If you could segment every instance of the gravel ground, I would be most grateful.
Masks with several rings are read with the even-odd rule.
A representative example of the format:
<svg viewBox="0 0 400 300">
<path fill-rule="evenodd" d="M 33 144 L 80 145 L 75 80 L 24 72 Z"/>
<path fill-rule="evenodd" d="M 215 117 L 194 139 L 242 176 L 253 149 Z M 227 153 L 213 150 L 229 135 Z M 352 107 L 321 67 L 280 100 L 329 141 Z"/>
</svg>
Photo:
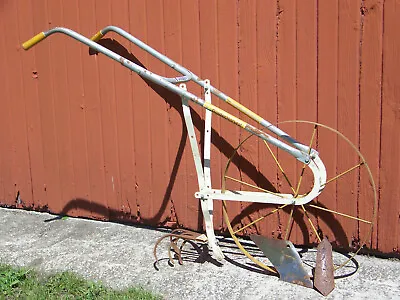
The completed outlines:
<svg viewBox="0 0 400 300">
<path fill-rule="evenodd" d="M 189 245 L 185 246 L 183 265 L 176 264 L 173 268 L 166 263 L 168 256 L 165 243 L 161 244 L 157 252 L 160 259 L 158 272 L 154 267 L 153 247 L 157 239 L 167 232 L 161 230 L 74 218 L 56 219 L 54 215 L 10 209 L 0 208 L 0 262 L 17 266 L 31 266 L 44 273 L 69 270 L 82 275 L 87 278 L 101 281 L 105 284 L 114 288 L 123 288 L 134 285 L 143 287 L 156 293 L 163 295 L 165 299 L 337 299 L 400 299 L 400 261 L 395 259 L 382 259 L 373 257 L 357 256 L 358 267 L 352 266 L 345 270 L 343 278 L 335 280 L 336 288 L 328 297 L 321 296 L 317 291 L 281 281 L 275 277 L 256 270 L 244 260 L 243 256 L 236 252 L 231 241 L 220 238 L 221 247 L 228 259 L 221 262 L 215 260 L 209 255 L 205 246 L 199 245 L 197 250 Z"/>
</svg>

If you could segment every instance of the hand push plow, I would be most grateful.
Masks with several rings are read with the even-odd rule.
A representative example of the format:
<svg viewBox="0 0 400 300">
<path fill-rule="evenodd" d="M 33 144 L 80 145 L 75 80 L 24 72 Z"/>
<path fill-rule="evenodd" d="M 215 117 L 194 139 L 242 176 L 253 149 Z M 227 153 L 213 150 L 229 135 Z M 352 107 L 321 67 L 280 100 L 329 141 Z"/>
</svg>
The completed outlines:
<svg viewBox="0 0 400 300">
<path fill-rule="evenodd" d="M 59 33 L 69 36 L 116 61 L 142 77 L 181 96 L 184 116 L 198 179 L 199 191 L 194 194 L 200 201 L 206 229 L 206 237 L 183 230 L 179 230 L 168 235 L 171 246 L 181 261 L 179 240 L 207 242 L 215 258 L 222 261 L 224 255 L 214 234 L 213 219 L 213 201 L 222 201 L 223 218 L 233 240 L 252 266 L 263 268 L 271 273 L 279 274 L 281 280 L 316 288 L 325 296 L 333 290 L 335 276 L 342 276 L 350 262 L 363 246 L 370 243 L 377 202 L 375 184 L 370 170 L 364 158 L 355 145 L 341 133 L 327 126 L 314 122 L 297 120 L 284 122 L 274 125 L 211 85 L 209 80 L 204 80 L 118 27 L 107 26 L 89 39 L 69 29 L 58 27 L 40 33 L 22 45 L 25 51 L 52 34 Z M 242 140 L 229 158 L 223 172 L 221 189 L 212 188 L 210 167 L 211 123 L 213 113 L 240 127 L 249 133 L 249 137 Z M 180 76 L 172 78 L 163 77 L 146 69 L 97 43 L 107 32 L 113 32 L 125 38 L 178 72 Z M 200 154 L 191 115 L 189 102 L 206 108 L 203 159 Z M 258 124 L 258 128 L 211 103 L 212 95 L 222 100 Z M 204 98 L 195 95 L 187 90 L 185 83 L 192 81 L 203 88 Z M 252 164 L 253 158 L 247 148 L 258 147 L 258 156 L 267 167 Z M 300 254 L 289 240 L 317 247 Z M 257 175 L 252 177 L 236 167 L 251 165 L 257 169 Z M 344 205 L 336 201 L 336 196 L 339 192 L 350 196 Z M 350 254 L 346 256 L 332 252 L 332 244 L 335 249 L 350 250 Z M 259 170 L 264 170 L 274 178 L 267 180 Z M 260 248 L 264 256 L 254 252 L 254 244 Z M 362 198 L 366 205 L 358 206 L 358 200 Z M 310 258 L 307 254 L 316 254 L 316 258 Z M 297 181 L 288 179 L 296 175 Z M 245 237 L 251 237 L 253 244 Z"/>
</svg>

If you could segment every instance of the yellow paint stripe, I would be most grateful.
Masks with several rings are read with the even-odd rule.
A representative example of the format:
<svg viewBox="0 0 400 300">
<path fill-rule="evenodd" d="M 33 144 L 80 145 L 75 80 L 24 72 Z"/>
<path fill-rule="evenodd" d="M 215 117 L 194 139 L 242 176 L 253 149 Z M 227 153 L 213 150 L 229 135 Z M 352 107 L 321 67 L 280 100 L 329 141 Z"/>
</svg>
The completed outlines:
<svg viewBox="0 0 400 300">
<path fill-rule="evenodd" d="M 228 97 L 226 101 L 227 103 L 236 108 L 240 111 L 244 113 L 251 118 L 259 123 L 264 119 L 258 115 L 232 98 Z"/>
<path fill-rule="evenodd" d="M 206 102 L 205 102 L 203 106 L 205 108 L 228 120 L 237 125 L 243 128 L 245 128 L 248 124 L 240 119 L 230 114 L 216 106 L 213 105 L 213 104 Z"/>
</svg>

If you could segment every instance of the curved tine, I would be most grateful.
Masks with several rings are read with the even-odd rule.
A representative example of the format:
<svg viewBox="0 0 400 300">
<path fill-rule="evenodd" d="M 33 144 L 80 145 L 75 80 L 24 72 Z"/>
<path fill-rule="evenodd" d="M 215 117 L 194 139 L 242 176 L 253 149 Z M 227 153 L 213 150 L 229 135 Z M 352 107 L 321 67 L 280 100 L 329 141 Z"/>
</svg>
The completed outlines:
<svg viewBox="0 0 400 300">
<path fill-rule="evenodd" d="M 146 44 L 140 40 L 124 30 L 118 27 L 114 26 L 107 26 L 101 30 L 91 37 L 91 40 L 97 42 L 106 34 L 111 31 L 118 34 L 131 42 L 143 50 L 147 52 L 167 65 L 173 69 L 184 75 L 183 77 L 171 78 L 163 77 L 163 79 L 173 83 L 178 83 L 190 81 L 194 77 L 199 78 L 187 69 L 177 63 Z"/>
<path fill-rule="evenodd" d="M 168 263 L 172 266 L 174 266 L 173 258 L 171 252 L 171 248 L 172 244 L 173 243 L 169 244 L 168 249 L 168 254 L 169 258 Z"/>
<path fill-rule="evenodd" d="M 182 242 L 180 247 L 180 251 L 182 251 L 184 246 L 188 241 L 187 240 L 183 240 L 183 242 Z"/>
<path fill-rule="evenodd" d="M 157 256 L 157 248 L 162 241 L 166 238 L 171 237 L 171 236 L 172 235 L 169 234 L 165 235 L 159 238 L 156 242 L 153 249 L 153 253 L 155 260 L 155 261 L 154 265 L 157 270 L 158 270 L 157 264 L 159 260 Z"/>
<path fill-rule="evenodd" d="M 173 249 L 176 254 L 177 255 L 179 264 L 183 265 L 183 261 L 181 256 L 181 252 L 178 246 L 177 245 L 177 241 L 179 241 L 179 238 L 177 238 L 174 242 L 170 244 L 171 247 L 169 249 L 170 251 L 172 246 Z"/>
</svg>

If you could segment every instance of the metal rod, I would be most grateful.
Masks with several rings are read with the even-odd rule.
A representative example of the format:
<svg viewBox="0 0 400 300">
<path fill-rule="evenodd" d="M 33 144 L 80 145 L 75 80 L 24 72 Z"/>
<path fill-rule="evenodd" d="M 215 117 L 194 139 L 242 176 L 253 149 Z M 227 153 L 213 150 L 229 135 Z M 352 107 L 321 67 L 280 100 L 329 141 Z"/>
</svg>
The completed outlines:
<svg viewBox="0 0 400 300">
<path fill-rule="evenodd" d="M 311 204 L 308 205 L 308 206 L 321 210 L 336 214 L 352 219 L 369 224 L 372 224 L 372 222 L 359 218 L 349 215 L 332 210 L 318 206 Z"/>
<path fill-rule="evenodd" d="M 351 168 L 343 172 L 332 178 L 328 180 L 323 184 L 321 185 L 324 186 L 333 181 L 339 178 L 348 173 L 361 166 L 365 163 L 363 162 L 359 163 L 358 165 L 354 166 Z"/>
<path fill-rule="evenodd" d="M 264 141 L 264 142 L 273 158 L 278 167 L 286 180 L 290 187 L 293 193 L 295 193 L 295 191 L 289 179 L 283 169 L 278 160 L 272 151 L 269 145 Z"/>
<path fill-rule="evenodd" d="M 294 205 L 292 205 L 291 210 L 289 217 L 289 218 L 285 234 L 285 238 L 283 239 L 288 240 L 289 235 L 291 230 L 292 223 L 293 217 L 292 219 L 294 209 Z"/>
<path fill-rule="evenodd" d="M 262 188 L 255 185 L 250 184 L 248 183 L 235 178 L 225 175 L 225 178 L 229 179 L 236 182 L 242 183 L 242 184 L 267 193 L 282 197 L 282 198 L 284 197 L 280 194 L 272 192 Z"/>
<path fill-rule="evenodd" d="M 273 210 L 267 214 L 246 225 L 237 230 L 232 233 L 235 234 L 242 231 L 246 228 L 247 228 L 256 223 L 260 221 L 266 217 L 272 214 L 273 214 L 279 210 L 282 209 L 288 205 L 290 204 L 285 204 Z"/>
<path fill-rule="evenodd" d="M 306 164 L 303 164 L 302 169 L 297 186 L 296 191 L 294 197 L 297 197 L 299 192 L 302 181 L 303 176 L 305 171 Z M 311 149 L 317 128 L 317 125 L 314 125 L 314 127 L 311 139 L 310 140 L 309 146 L 309 150 L 308 154 L 310 155 Z"/>
<path fill-rule="evenodd" d="M 322 241 L 316 229 L 307 212 L 304 206 L 305 205 L 301 205 L 302 208 L 312 228 L 317 237 L 319 242 L 321 242 Z"/>
</svg>

